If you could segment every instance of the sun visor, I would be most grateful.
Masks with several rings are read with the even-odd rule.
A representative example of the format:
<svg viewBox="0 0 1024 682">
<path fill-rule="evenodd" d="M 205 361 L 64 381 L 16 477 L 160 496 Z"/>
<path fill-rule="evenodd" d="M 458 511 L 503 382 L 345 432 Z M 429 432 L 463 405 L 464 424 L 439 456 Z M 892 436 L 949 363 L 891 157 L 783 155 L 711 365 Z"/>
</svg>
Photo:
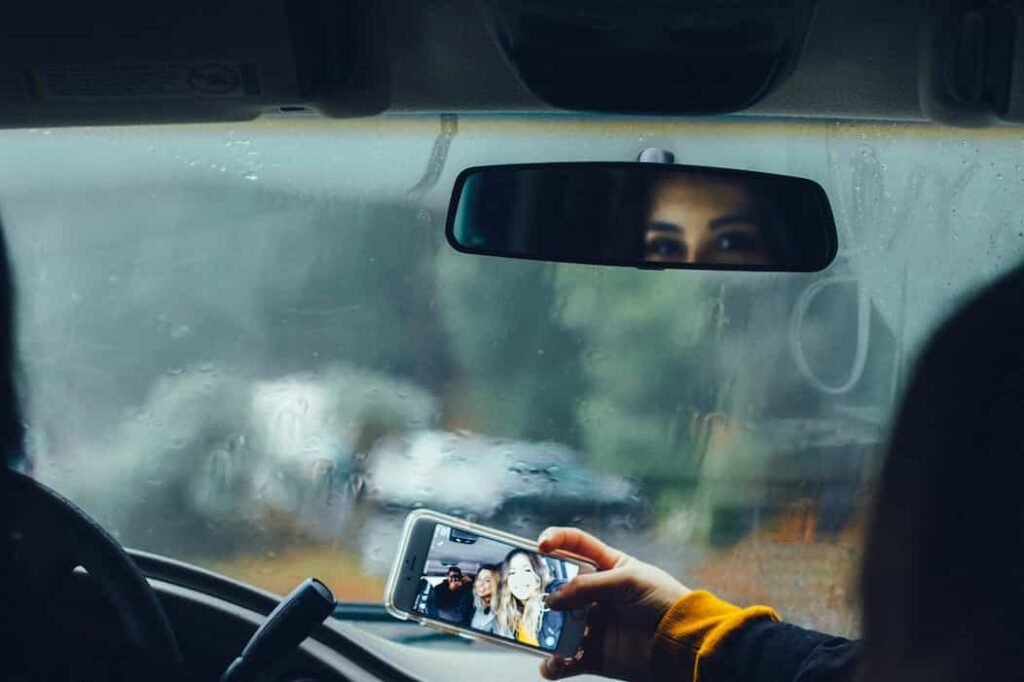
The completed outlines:
<svg viewBox="0 0 1024 682">
<path fill-rule="evenodd" d="M 923 110 L 929 118 L 946 124 L 967 127 L 983 127 L 1005 122 L 1024 123 L 1024 8 L 1018 3 L 998 4 L 976 0 L 933 0 L 929 21 L 922 44 L 920 88 L 920 99 Z"/>
<path fill-rule="evenodd" d="M 45 1 L 7 6 L 0 32 L 0 127 L 37 127 L 67 125 L 237 121 L 251 119 L 269 111 L 317 108 L 333 116 L 373 114 L 386 108 L 387 98 L 382 64 L 371 64 L 376 33 L 361 1 L 287 0 L 260 2 L 241 0 L 181 0 L 171 3 L 66 3 Z"/>
<path fill-rule="evenodd" d="M 551 105 L 570 110 L 623 113 L 701 115 L 733 112 L 749 107 L 785 80 L 797 62 L 814 10 L 815 0 L 684 0 L 678 1 L 656 0 L 486 0 L 496 39 L 526 88 Z"/>
</svg>

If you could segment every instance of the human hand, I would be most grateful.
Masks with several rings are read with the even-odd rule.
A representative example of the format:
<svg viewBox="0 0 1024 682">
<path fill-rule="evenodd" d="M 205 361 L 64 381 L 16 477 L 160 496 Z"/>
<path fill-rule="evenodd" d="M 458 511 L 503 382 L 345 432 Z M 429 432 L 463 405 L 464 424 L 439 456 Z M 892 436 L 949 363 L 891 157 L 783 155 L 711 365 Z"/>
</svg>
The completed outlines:
<svg viewBox="0 0 1024 682">
<path fill-rule="evenodd" d="M 541 675 L 550 680 L 583 673 L 593 673 L 626 680 L 646 680 L 649 675 L 651 654 L 655 632 L 662 617 L 674 602 L 691 591 L 666 572 L 610 547 L 592 535 L 575 528 L 550 528 L 541 533 L 538 549 L 544 554 L 560 550 L 575 554 L 594 562 L 598 572 L 579 575 L 547 598 L 548 607 L 557 610 L 571 610 L 595 604 L 588 617 L 587 630 L 581 654 L 571 659 L 549 658 L 541 666 Z"/>
</svg>

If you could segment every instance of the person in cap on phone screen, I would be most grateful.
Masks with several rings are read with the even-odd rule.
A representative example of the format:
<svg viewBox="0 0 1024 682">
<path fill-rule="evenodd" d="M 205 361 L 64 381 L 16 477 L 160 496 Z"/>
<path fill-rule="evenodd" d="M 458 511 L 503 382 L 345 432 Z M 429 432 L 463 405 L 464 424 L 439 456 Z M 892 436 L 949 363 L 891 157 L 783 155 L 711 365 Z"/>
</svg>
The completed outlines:
<svg viewBox="0 0 1024 682">
<path fill-rule="evenodd" d="M 473 604 L 472 586 L 459 567 L 452 565 L 447 570 L 445 580 L 434 587 L 433 593 L 435 606 L 438 618 L 449 623 L 463 627 L 468 627 L 472 618 L 474 609 Z"/>
</svg>

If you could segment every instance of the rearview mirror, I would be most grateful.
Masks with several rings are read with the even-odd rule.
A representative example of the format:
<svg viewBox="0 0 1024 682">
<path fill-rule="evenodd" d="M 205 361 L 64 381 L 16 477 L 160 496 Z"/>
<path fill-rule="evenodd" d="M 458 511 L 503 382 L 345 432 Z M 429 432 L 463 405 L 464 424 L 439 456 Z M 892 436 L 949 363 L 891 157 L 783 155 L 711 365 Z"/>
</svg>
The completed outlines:
<svg viewBox="0 0 1024 682">
<path fill-rule="evenodd" d="M 525 259 L 638 267 L 813 272 L 829 266 L 837 251 L 836 229 L 826 194 L 818 184 L 806 179 L 746 171 L 653 163 L 559 163 L 476 167 L 465 170 L 457 177 L 445 229 L 449 243 L 460 252 Z"/>
</svg>

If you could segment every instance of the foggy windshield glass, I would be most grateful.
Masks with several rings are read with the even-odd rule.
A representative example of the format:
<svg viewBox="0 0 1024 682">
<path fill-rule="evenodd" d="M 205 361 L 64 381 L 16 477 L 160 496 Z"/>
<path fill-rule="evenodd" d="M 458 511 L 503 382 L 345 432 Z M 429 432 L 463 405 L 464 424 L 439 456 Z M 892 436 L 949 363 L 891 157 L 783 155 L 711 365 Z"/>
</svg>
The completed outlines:
<svg viewBox="0 0 1024 682">
<path fill-rule="evenodd" d="M 283 593 L 308 574 L 319 575 L 345 600 L 379 602 L 402 517 L 422 505 L 530 536 L 551 522 L 581 525 L 626 550 L 739 603 L 768 602 L 793 622 L 837 633 L 856 632 L 850 591 L 866 495 L 903 380 L 923 339 L 965 294 L 1022 260 L 1024 233 L 1019 201 L 1024 138 L 1017 131 L 950 131 L 932 127 L 856 124 L 659 122 L 609 119 L 416 117 L 336 122 L 274 120 L 235 125 L 0 132 L 0 210 L 16 267 L 29 427 L 29 469 L 83 506 L 128 546 L 168 554 Z M 456 254 L 443 243 L 444 212 L 455 175 L 466 166 L 512 162 L 632 160 L 647 146 L 673 150 L 679 162 L 799 175 L 819 182 L 830 195 L 841 236 L 836 264 L 820 274 L 658 272 L 495 259 Z"/>
</svg>

